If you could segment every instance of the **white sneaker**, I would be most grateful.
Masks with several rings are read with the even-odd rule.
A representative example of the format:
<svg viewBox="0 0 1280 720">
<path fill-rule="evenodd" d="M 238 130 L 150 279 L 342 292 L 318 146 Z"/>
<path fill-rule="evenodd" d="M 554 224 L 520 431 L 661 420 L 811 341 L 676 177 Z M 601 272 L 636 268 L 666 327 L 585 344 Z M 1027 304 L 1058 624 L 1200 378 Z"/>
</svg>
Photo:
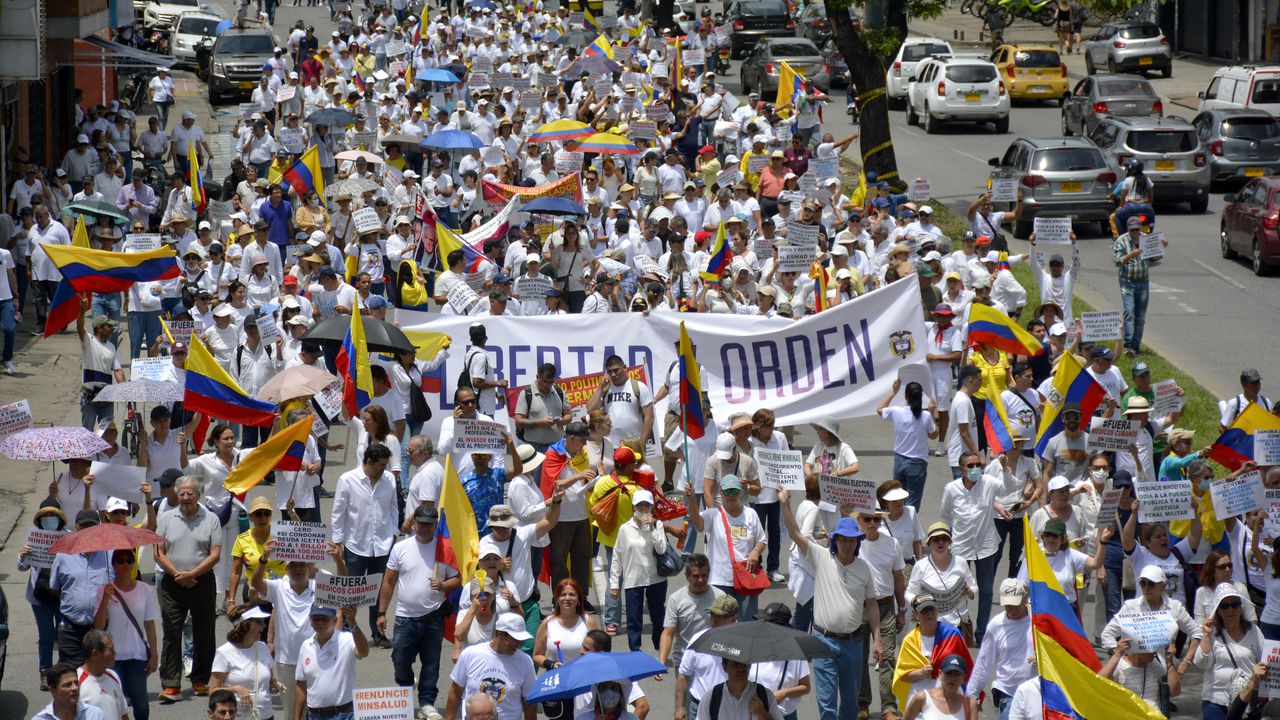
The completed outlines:
<svg viewBox="0 0 1280 720">
<path fill-rule="evenodd" d="M 17 375 L 17 370 L 16 365 L 12 361 L 8 361 L 3 364 L 5 374 L 11 375 Z"/>
<path fill-rule="evenodd" d="M 443 715 L 433 706 L 427 705 L 422 707 L 417 711 L 416 716 L 417 720 L 443 720 Z"/>
<path fill-rule="evenodd" d="M 183 657 L 183 670 L 184 676 L 190 678 L 192 672 L 193 664 L 193 658 L 189 657 Z"/>
<path fill-rule="evenodd" d="M 776 582 L 784 582 L 786 579 L 784 575 L 778 571 L 773 571 L 769 576 L 771 581 Z"/>
</svg>

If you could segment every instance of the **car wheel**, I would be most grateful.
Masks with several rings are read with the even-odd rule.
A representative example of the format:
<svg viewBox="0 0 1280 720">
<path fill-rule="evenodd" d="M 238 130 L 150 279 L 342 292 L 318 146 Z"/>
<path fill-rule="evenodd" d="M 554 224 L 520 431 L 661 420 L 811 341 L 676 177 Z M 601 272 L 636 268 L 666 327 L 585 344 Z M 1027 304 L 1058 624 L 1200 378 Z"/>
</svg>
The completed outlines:
<svg viewBox="0 0 1280 720">
<path fill-rule="evenodd" d="M 1117 67 L 1114 58 L 1108 56 L 1107 63 L 1107 68 L 1108 72 L 1113 74 L 1117 72 Z"/>
<path fill-rule="evenodd" d="M 1225 259 L 1229 260 L 1234 259 L 1237 255 L 1230 245 L 1229 236 L 1225 223 L 1220 224 L 1220 244 L 1221 256 Z"/>
<path fill-rule="evenodd" d="M 1260 243 L 1256 237 L 1252 243 L 1251 268 L 1253 273 L 1259 277 L 1267 275 L 1269 269 L 1263 258 Z"/>
<path fill-rule="evenodd" d="M 1203 213 L 1207 211 L 1208 205 L 1208 198 L 1206 197 L 1190 200 L 1190 206 L 1191 210 L 1196 213 Z"/>
<path fill-rule="evenodd" d="M 1161 73 L 1162 77 L 1167 79 L 1173 77 L 1173 69 L 1171 64 L 1161 69 Z"/>
<path fill-rule="evenodd" d="M 919 117 L 915 114 L 913 106 L 908 102 L 905 109 L 906 121 L 908 126 L 916 126 L 919 122 Z"/>
<path fill-rule="evenodd" d="M 939 130 L 939 124 L 926 105 L 926 107 L 922 116 L 923 128 L 927 134 L 936 134 Z"/>
<path fill-rule="evenodd" d="M 1009 132 L 1010 118 L 1006 117 L 1005 118 L 997 119 L 994 123 L 996 134 L 1005 134 Z"/>
<path fill-rule="evenodd" d="M 1017 220 L 1013 226 L 1013 234 L 1016 239 L 1026 239 L 1031 233 L 1033 229 L 1033 224 L 1028 221 Z"/>
<path fill-rule="evenodd" d="M 1065 110 L 1061 115 L 1061 132 L 1063 136 L 1071 136 L 1074 134 L 1069 126 Z"/>
<path fill-rule="evenodd" d="M 1085 55 L 1085 60 L 1086 74 L 1091 75 L 1096 74 L 1096 69 L 1090 55 L 1087 52 Z"/>
</svg>

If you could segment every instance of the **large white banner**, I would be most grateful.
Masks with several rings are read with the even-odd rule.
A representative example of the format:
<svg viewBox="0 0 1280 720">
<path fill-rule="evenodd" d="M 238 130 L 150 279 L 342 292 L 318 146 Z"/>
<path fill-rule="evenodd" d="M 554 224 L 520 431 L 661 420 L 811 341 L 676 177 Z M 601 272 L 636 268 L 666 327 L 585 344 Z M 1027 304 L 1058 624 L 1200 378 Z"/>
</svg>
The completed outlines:
<svg viewBox="0 0 1280 720">
<path fill-rule="evenodd" d="M 706 373 L 702 383 L 710 398 L 713 416 L 720 421 L 737 412 L 751 413 L 764 406 L 773 409 L 780 425 L 802 424 L 824 417 L 849 418 L 872 415 L 879 401 L 888 393 L 901 366 L 924 361 L 924 327 L 917 282 L 906 279 L 825 311 L 796 320 L 720 314 L 620 313 L 547 317 L 475 317 L 397 310 L 393 320 L 405 330 L 443 332 L 454 338 L 451 353 L 439 372 L 440 394 L 428 399 L 437 404 L 432 417 L 439 419 L 452 413 L 452 394 L 468 348 L 468 326 L 480 319 L 487 329 L 487 349 L 498 376 L 514 386 L 532 383 L 539 363 L 555 363 L 563 377 L 602 371 L 606 358 L 617 353 L 629 366 L 644 365 L 655 391 L 675 361 L 679 323 L 684 320 Z M 505 409 L 499 408 L 498 419 L 507 420 Z"/>
</svg>

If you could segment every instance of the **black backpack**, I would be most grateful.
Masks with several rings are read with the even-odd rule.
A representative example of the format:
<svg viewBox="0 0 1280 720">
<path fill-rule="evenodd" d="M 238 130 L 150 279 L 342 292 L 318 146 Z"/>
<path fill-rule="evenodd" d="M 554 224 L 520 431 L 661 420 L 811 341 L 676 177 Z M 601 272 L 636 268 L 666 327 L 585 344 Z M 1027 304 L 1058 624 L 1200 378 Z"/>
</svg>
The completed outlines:
<svg viewBox="0 0 1280 720">
<path fill-rule="evenodd" d="M 479 393 L 473 386 L 470 371 L 469 373 L 470 359 L 476 351 L 485 356 L 487 364 L 487 356 L 482 348 L 474 348 L 468 351 L 464 357 L 464 365 L 458 377 L 456 388 L 467 388 Z"/>
<path fill-rule="evenodd" d="M 532 384 L 525 387 L 521 397 L 520 403 L 524 405 L 526 417 L 531 412 L 532 394 Z M 562 410 L 569 407 L 566 396 L 561 388 L 558 384 L 553 384 L 553 387 L 559 397 L 562 404 Z M 524 441 L 524 429 L 517 427 L 517 439 Z M 518 411 L 519 405 L 510 409 L 513 416 Z"/>
</svg>

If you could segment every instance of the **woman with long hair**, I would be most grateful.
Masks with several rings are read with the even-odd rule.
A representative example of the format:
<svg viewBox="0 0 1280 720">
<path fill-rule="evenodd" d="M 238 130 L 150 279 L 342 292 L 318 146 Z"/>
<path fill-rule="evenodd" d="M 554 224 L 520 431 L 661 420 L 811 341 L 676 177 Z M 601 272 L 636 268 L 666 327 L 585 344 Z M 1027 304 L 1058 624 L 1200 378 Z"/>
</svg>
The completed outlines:
<svg viewBox="0 0 1280 720">
<path fill-rule="evenodd" d="M 1150 565 L 1155 565 L 1161 568 L 1166 578 L 1167 595 L 1188 605 L 1192 600 L 1182 582 L 1184 563 L 1188 563 L 1198 550 L 1203 534 L 1202 524 L 1198 514 L 1192 519 L 1188 536 L 1171 544 L 1168 529 L 1161 523 L 1145 523 L 1136 539 L 1135 532 L 1140 501 L 1136 498 L 1131 501 L 1131 514 L 1121 529 L 1121 543 L 1135 575 L 1140 576 L 1143 569 Z"/>
<path fill-rule="evenodd" d="M 310 233 L 318 230 L 323 231 L 327 230 L 329 226 L 329 213 L 319 201 L 319 197 L 315 191 L 306 191 L 303 197 L 303 201 L 294 212 L 293 224 L 298 231 Z"/>
<path fill-rule="evenodd" d="M 595 469 L 598 477 L 604 477 L 613 472 L 614 466 L 613 457 L 614 447 L 613 442 L 609 439 L 612 429 L 612 419 L 604 409 L 589 412 L 587 420 L 587 427 L 589 435 L 586 444 L 585 451 L 591 467 Z"/>
<path fill-rule="evenodd" d="M 115 644 L 115 663 L 113 668 L 120 680 L 123 691 L 133 708 L 133 717 L 143 720 L 149 719 L 149 704 L 146 678 L 157 671 L 159 660 L 159 646 L 157 642 L 156 624 L 159 618 L 159 610 L 151 587 L 137 580 L 137 555 L 135 550 L 113 550 L 111 560 L 116 579 L 104 588 L 94 620 L 94 627 L 109 632 Z"/>
<path fill-rule="evenodd" d="M 922 501 L 928 466 L 929 440 L 937 438 L 936 407 L 931 399 L 927 413 L 924 408 L 923 386 L 916 382 L 908 382 L 904 390 L 901 379 L 895 379 L 891 391 L 882 401 L 877 409 L 877 414 L 894 425 L 894 452 L 893 479 L 899 482 L 909 495 L 908 502 L 917 511 Z M 907 406 L 889 406 L 901 388 Z"/>
<path fill-rule="evenodd" d="M 1243 618 L 1243 597 L 1232 585 L 1223 584 L 1216 587 L 1213 611 L 1201 626 L 1202 636 L 1195 646 L 1193 663 L 1204 672 L 1202 688 L 1202 717 L 1206 720 L 1225 720 L 1237 683 L 1244 684 L 1254 665 L 1262 660 L 1263 635 L 1257 626 Z"/>
<path fill-rule="evenodd" d="M 429 311 L 431 298 L 419 273 L 417 262 L 407 259 L 401 261 L 397 271 L 393 296 L 397 308 L 410 310 Z"/>
<path fill-rule="evenodd" d="M 385 409 L 378 405 L 370 404 L 362 411 L 361 420 L 364 431 L 360 436 L 357 446 L 356 457 L 363 457 L 365 451 L 371 443 L 380 443 L 386 446 L 391 452 L 390 462 L 387 467 L 387 471 L 391 472 L 398 484 L 401 473 L 401 451 L 399 441 L 392 429 Z"/>
<path fill-rule="evenodd" d="M 596 263 L 591 250 L 583 245 L 576 219 L 568 218 L 562 226 L 563 240 L 561 245 L 552 247 L 551 265 L 555 270 L 554 287 L 562 292 L 570 313 L 580 313 L 586 298 L 585 272 Z"/>
<path fill-rule="evenodd" d="M 1155 189 L 1150 178 L 1146 176 L 1143 162 L 1136 160 L 1131 160 L 1126 167 L 1126 177 L 1117 188 L 1119 206 L 1114 215 L 1117 235 L 1125 233 L 1128 219 L 1135 216 L 1145 217 L 1144 225 L 1154 226 L 1155 215 L 1153 205 L 1155 198 Z"/>
<path fill-rule="evenodd" d="M 1247 585 L 1242 582 L 1232 580 L 1234 564 L 1230 553 L 1222 550 L 1212 550 L 1204 562 L 1199 577 L 1199 586 L 1195 592 L 1193 608 L 1188 608 L 1197 624 L 1204 622 L 1211 612 L 1215 598 L 1215 589 L 1221 584 L 1230 582 L 1243 597 L 1243 616 L 1246 621 L 1257 622 L 1257 610 L 1249 595 Z M 1276 571 L 1273 567 L 1268 576 L 1268 581 L 1274 576 Z M 1251 562 L 1258 562 L 1256 555 L 1251 552 Z M 1267 631 L 1265 623 L 1260 623 L 1265 636 Z M 1266 568 L 1272 564 L 1268 561 L 1259 565 Z"/>
<path fill-rule="evenodd" d="M 235 693 L 239 700 L 239 712 L 245 717 L 254 717 L 264 720 L 273 719 L 272 695 L 285 692 L 285 686 L 275 678 L 271 652 L 261 638 L 272 614 L 259 605 L 247 605 L 228 611 L 228 618 L 233 625 L 226 635 L 227 641 L 218 648 L 213 662 L 209 688 L 210 693 L 223 687 Z"/>
<path fill-rule="evenodd" d="M 534 664 L 545 669 L 552 669 L 578 657 L 581 653 L 582 645 L 588 631 L 597 629 L 596 618 L 586 612 L 585 595 L 577 582 L 571 578 L 564 578 L 556 585 L 553 595 L 553 606 L 551 614 L 542 621 L 536 634 L 533 655 Z"/>
</svg>

